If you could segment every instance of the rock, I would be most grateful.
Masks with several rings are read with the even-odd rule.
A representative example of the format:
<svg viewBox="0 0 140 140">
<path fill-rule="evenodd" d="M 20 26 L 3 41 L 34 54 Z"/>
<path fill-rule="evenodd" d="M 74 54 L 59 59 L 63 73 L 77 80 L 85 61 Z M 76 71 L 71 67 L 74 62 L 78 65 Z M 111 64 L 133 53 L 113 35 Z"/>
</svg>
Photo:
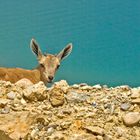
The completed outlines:
<svg viewBox="0 0 140 140">
<path fill-rule="evenodd" d="M 29 100 L 32 101 L 42 101 L 46 99 L 47 99 L 48 95 L 47 97 L 47 91 L 46 87 L 43 82 L 39 82 L 39 83 L 32 86 L 27 87 L 23 92 L 24 92 L 24 97 Z"/>
<path fill-rule="evenodd" d="M 27 88 L 28 86 L 32 86 L 34 84 L 28 79 L 24 78 L 20 80 L 15 83 L 15 85 L 20 87 L 23 88 Z"/>
<path fill-rule="evenodd" d="M 8 107 L 4 107 L 6 108 L 1 109 L 1 114 L 8 114 L 10 112 L 10 108 Z"/>
<path fill-rule="evenodd" d="M 16 96 L 16 93 L 12 91 L 8 93 L 7 96 L 8 99 L 14 100 Z"/>
<path fill-rule="evenodd" d="M 64 80 L 60 80 L 62 81 L 56 82 L 54 83 L 53 87 L 60 88 L 66 93 L 69 87 L 68 83 Z"/>
<path fill-rule="evenodd" d="M 0 136 L 1 140 L 15 140 L 11 138 L 7 135 L 9 134 L 6 134 L 6 132 L 2 130 L 0 130 Z"/>
<path fill-rule="evenodd" d="M 104 140 L 113 140 L 112 136 L 108 135 L 105 134 L 104 136 Z"/>
<path fill-rule="evenodd" d="M 26 105 L 27 104 L 25 100 L 22 98 L 21 100 L 21 104 L 24 105 Z"/>
<path fill-rule="evenodd" d="M 0 114 L 0 130 L 5 132 L 11 139 L 16 140 L 22 138 L 24 138 L 27 134 L 28 133 L 31 126 L 34 120 L 34 118 L 37 116 L 34 114 L 32 114 L 26 111 L 22 112 L 11 112 L 5 115 L 4 114 Z"/>
<path fill-rule="evenodd" d="M 54 134 L 55 129 L 53 127 L 49 127 L 47 131 L 47 135 L 50 135 L 48 136 L 52 135 L 53 132 Z"/>
<path fill-rule="evenodd" d="M 39 129 L 37 127 L 35 130 L 34 128 L 31 132 L 31 138 L 34 139 L 39 132 Z"/>
<path fill-rule="evenodd" d="M 8 104 L 10 100 L 8 99 L 1 99 L 0 97 L 0 107 L 4 107 Z"/>
<path fill-rule="evenodd" d="M 123 120 L 125 125 L 128 126 L 135 126 L 139 123 L 140 119 L 140 113 L 138 112 L 129 112 L 129 113 L 123 116 Z"/>
<path fill-rule="evenodd" d="M 131 106 L 131 104 L 129 103 L 125 103 L 121 104 L 121 107 L 120 107 L 123 111 L 127 111 Z"/>
<path fill-rule="evenodd" d="M 85 86 L 80 87 L 81 90 L 91 90 L 92 88 L 93 87 L 87 85 Z"/>
<path fill-rule="evenodd" d="M 136 98 L 138 99 L 134 99 L 130 102 L 133 104 L 140 104 L 140 98 Z"/>
<path fill-rule="evenodd" d="M 50 95 L 49 99 L 52 105 L 53 106 L 57 106 L 55 107 L 60 106 L 64 104 L 64 98 L 65 100 L 64 95 L 64 91 L 60 88 L 55 88 L 57 87 L 53 88 L 53 89 L 49 91 L 49 97 Z"/>
<path fill-rule="evenodd" d="M 70 127 L 71 123 L 71 121 L 65 121 L 60 124 L 60 125 L 62 129 L 66 129 Z"/>
<path fill-rule="evenodd" d="M 122 136 L 126 134 L 124 133 L 126 133 L 124 129 L 120 127 L 116 127 L 116 132 L 118 137 L 122 137 Z"/>
<path fill-rule="evenodd" d="M 56 132 L 52 133 L 52 135 L 47 138 L 50 140 L 67 140 L 65 135 L 61 132 Z"/>
<path fill-rule="evenodd" d="M 80 87 L 78 84 L 74 84 L 72 87 L 72 88 L 77 89 Z"/>
<path fill-rule="evenodd" d="M 98 135 L 103 136 L 104 134 L 104 129 L 100 128 L 101 127 L 91 126 L 86 126 L 88 127 L 84 127 L 87 131 L 95 135 Z"/>
<path fill-rule="evenodd" d="M 132 94 L 131 97 L 132 99 L 136 99 L 136 98 L 140 97 L 140 90 L 136 88 L 132 88 L 134 89 L 131 89 Z"/>
<path fill-rule="evenodd" d="M 75 134 L 72 134 L 69 139 L 70 140 L 97 140 L 96 137 L 90 134 L 83 133 L 77 134 L 79 133 Z"/>
<path fill-rule="evenodd" d="M 96 138 L 98 140 L 103 140 L 103 137 L 99 135 L 97 135 Z"/>
<path fill-rule="evenodd" d="M 83 93 L 69 92 L 68 92 L 66 96 L 67 101 L 70 102 L 75 102 L 76 103 L 83 102 L 87 101 L 89 97 L 85 94 Z"/>
<path fill-rule="evenodd" d="M 101 89 L 102 88 L 101 85 L 97 84 L 99 85 L 95 85 L 91 88 L 97 89 Z"/>
</svg>

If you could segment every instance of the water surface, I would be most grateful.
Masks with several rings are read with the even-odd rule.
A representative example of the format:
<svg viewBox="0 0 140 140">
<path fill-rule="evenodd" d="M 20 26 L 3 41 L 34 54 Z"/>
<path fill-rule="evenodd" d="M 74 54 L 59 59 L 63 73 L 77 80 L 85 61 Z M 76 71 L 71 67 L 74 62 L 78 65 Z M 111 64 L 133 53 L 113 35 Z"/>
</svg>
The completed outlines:
<svg viewBox="0 0 140 140">
<path fill-rule="evenodd" d="M 69 1 L 63 0 L 42 0 L 38 1 L 32 0 L 23 0 L 25 1 L 18 0 L 10 1 L 12 0 L 3 1 L 1 0 L 0 9 L 0 66 L 11 67 L 21 67 L 30 69 L 36 66 L 37 62 L 35 57 L 29 49 L 29 44 L 32 37 L 36 39 L 44 52 L 53 53 L 57 53 L 71 41 L 73 44 L 73 52 L 62 64 L 56 75 L 56 80 L 65 79 L 71 84 L 76 83 L 86 82 L 93 85 L 98 83 L 113 86 L 123 84 L 128 84 L 132 86 L 140 86 L 140 0 L 131 1 L 133 0 L 107 0 L 103 1 L 95 0 L 73 0 Z"/>
</svg>

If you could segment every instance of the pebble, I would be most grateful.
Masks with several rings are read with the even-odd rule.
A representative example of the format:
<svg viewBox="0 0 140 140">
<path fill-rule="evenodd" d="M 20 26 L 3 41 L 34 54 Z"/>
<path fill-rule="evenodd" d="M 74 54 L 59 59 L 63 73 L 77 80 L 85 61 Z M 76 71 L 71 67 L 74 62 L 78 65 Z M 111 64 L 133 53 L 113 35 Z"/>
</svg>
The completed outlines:
<svg viewBox="0 0 140 140">
<path fill-rule="evenodd" d="M 10 100 L 8 99 L 0 99 L 0 107 L 4 107 L 8 104 Z"/>
<path fill-rule="evenodd" d="M 47 135 L 50 135 L 48 136 L 52 135 L 53 132 L 54 134 L 55 129 L 53 127 L 49 127 L 47 131 Z"/>
<path fill-rule="evenodd" d="M 124 111 L 127 111 L 131 106 L 131 104 L 129 103 L 125 103 L 121 104 L 120 108 Z"/>
<path fill-rule="evenodd" d="M 140 97 L 140 90 L 136 88 L 135 88 L 131 90 L 132 94 L 131 97 L 132 99 L 136 99 L 136 98 Z"/>
<path fill-rule="evenodd" d="M 138 99 L 134 99 L 130 102 L 133 104 L 140 104 L 140 98 L 136 98 Z"/>
<path fill-rule="evenodd" d="M 140 119 L 140 113 L 138 112 L 130 112 L 125 115 L 123 117 L 124 124 L 127 126 L 135 126 L 139 123 Z"/>
<path fill-rule="evenodd" d="M 85 127 L 86 130 L 91 133 L 95 135 L 98 135 L 103 136 L 104 134 L 104 129 L 100 128 L 101 127 L 92 126 L 89 126 Z"/>
<path fill-rule="evenodd" d="M 14 100 L 16 96 L 16 93 L 12 91 L 8 93 L 7 96 L 8 99 Z"/>
<path fill-rule="evenodd" d="M 68 102 L 72 102 L 77 103 L 84 102 L 89 98 L 86 94 L 82 93 L 70 92 L 66 95 L 66 98 Z"/>
</svg>

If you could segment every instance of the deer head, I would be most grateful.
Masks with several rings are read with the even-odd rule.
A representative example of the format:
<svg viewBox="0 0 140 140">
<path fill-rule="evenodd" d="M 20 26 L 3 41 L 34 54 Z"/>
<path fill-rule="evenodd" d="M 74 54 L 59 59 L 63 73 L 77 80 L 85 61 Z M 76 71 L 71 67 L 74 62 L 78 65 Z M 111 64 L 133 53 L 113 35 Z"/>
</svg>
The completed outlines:
<svg viewBox="0 0 140 140">
<path fill-rule="evenodd" d="M 71 43 L 69 44 L 61 51 L 56 55 L 48 54 L 44 54 L 42 53 L 40 48 L 35 39 L 32 39 L 30 45 L 32 51 L 36 56 L 39 64 L 38 68 L 40 72 L 41 78 L 42 81 L 46 83 L 51 83 L 53 81 L 54 77 L 55 74 L 57 70 L 60 66 L 61 61 L 65 58 L 71 53 L 72 49 L 72 45 Z"/>
</svg>

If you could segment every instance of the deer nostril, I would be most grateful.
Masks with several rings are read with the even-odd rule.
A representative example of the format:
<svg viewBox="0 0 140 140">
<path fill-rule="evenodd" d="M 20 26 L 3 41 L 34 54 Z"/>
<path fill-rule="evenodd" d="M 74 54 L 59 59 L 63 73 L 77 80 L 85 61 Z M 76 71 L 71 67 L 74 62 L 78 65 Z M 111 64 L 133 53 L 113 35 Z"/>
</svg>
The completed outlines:
<svg viewBox="0 0 140 140">
<path fill-rule="evenodd" d="M 53 76 L 49 76 L 49 78 L 48 76 L 49 80 L 53 81 L 51 80 L 53 80 Z"/>
</svg>

